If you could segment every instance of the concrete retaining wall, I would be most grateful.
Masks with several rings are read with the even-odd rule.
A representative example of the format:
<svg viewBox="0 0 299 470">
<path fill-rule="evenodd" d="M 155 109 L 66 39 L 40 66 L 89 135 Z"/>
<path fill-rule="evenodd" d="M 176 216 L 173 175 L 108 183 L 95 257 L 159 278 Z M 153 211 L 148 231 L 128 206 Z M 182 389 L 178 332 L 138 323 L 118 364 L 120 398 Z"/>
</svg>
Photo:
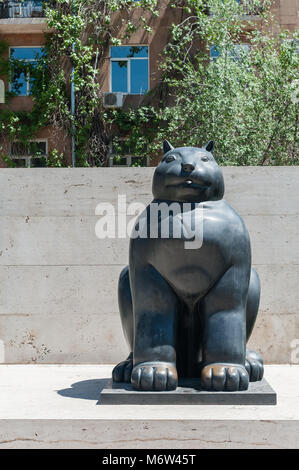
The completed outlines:
<svg viewBox="0 0 299 470">
<path fill-rule="evenodd" d="M 0 169 L 0 363 L 113 363 L 122 359 L 127 352 L 120 325 L 116 296 L 117 275 L 128 260 L 128 239 L 100 240 L 95 237 L 95 225 L 99 217 L 94 215 L 98 202 L 111 202 L 116 204 L 118 194 L 126 194 L 128 203 L 134 201 L 149 202 L 151 198 L 151 180 L 154 168 L 77 169 Z M 298 248 L 299 230 L 299 167 L 225 167 L 224 172 L 226 184 L 226 200 L 244 217 L 251 236 L 253 257 L 253 262 L 260 275 L 262 283 L 262 297 L 259 317 L 250 345 L 261 351 L 267 363 L 285 363 L 296 362 L 295 339 L 299 337 L 298 309 L 299 301 L 299 252 Z"/>
</svg>

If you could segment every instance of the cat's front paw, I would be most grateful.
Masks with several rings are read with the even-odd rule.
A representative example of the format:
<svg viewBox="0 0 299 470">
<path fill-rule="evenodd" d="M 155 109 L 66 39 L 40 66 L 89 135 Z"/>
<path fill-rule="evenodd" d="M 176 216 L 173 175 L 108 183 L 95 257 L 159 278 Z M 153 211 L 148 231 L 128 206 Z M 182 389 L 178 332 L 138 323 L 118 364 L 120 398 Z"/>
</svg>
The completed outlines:
<svg viewBox="0 0 299 470">
<path fill-rule="evenodd" d="M 249 377 L 247 372 L 244 366 L 235 364 L 230 364 L 214 363 L 205 366 L 201 373 L 201 384 L 204 389 L 211 391 L 239 391 L 248 389 L 249 381 Z"/>
<path fill-rule="evenodd" d="M 138 390 L 149 391 L 165 391 L 176 390 L 178 382 L 178 377 L 176 368 L 173 364 L 169 363 L 161 362 L 145 362 L 137 365 L 133 368 L 131 380 L 134 389 Z"/>
</svg>

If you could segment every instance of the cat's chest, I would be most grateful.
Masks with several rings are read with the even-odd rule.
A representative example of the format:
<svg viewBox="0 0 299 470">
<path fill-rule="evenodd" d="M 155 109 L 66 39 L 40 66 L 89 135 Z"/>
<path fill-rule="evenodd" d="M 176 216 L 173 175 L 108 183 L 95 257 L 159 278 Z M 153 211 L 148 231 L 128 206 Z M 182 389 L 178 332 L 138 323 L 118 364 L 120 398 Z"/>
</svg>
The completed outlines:
<svg viewBox="0 0 299 470">
<path fill-rule="evenodd" d="M 222 213 L 214 209 L 207 208 L 202 204 L 198 204 L 193 210 L 187 210 L 174 211 L 167 214 L 159 214 L 157 221 L 150 220 L 150 238 L 156 238 L 162 241 L 162 248 L 167 240 L 174 241 L 180 241 L 179 246 L 185 250 L 199 250 L 204 244 L 213 244 L 217 246 L 221 240 L 223 235 L 228 232 L 229 224 L 228 218 Z M 169 247 L 173 246 L 170 243 Z"/>
<path fill-rule="evenodd" d="M 227 246 L 229 243 L 229 232 L 226 220 L 209 211 L 204 212 L 199 210 L 191 218 L 190 214 L 179 214 L 163 221 L 160 226 L 161 231 L 158 238 L 154 242 L 151 254 L 151 261 L 153 265 L 157 267 L 158 271 L 162 274 L 174 285 L 178 283 L 185 292 L 194 293 L 199 289 L 199 281 L 204 292 L 214 282 L 215 276 L 218 277 L 222 271 L 224 266 L 229 263 Z M 162 237 L 163 234 L 167 236 L 166 227 L 173 227 L 169 231 L 169 237 Z"/>
</svg>

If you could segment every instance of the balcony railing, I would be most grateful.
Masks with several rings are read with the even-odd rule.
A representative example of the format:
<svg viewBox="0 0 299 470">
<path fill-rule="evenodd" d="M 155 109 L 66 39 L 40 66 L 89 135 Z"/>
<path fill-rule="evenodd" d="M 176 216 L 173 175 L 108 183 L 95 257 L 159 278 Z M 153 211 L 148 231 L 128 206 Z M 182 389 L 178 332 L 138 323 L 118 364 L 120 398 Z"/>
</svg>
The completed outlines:
<svg viewBox="0 0 299 470">
<path fill-rule="evenodd" d="M 43 17 L 43 11 L 42 2 L 34 0 L 24 1 L 12 1 L 0 0 L 0 19 L 17 18 L 26 18 Z"/>
<path fill-rule="evenodd" d="M 245 14 L 249 16 L 257 16 L 264 12 L 266 7 L 266 5 L 265 1 L 261 0 L 258 4 L 252 0 L 237 0 L 239 4 L 243 6 Z"/>
</svg>

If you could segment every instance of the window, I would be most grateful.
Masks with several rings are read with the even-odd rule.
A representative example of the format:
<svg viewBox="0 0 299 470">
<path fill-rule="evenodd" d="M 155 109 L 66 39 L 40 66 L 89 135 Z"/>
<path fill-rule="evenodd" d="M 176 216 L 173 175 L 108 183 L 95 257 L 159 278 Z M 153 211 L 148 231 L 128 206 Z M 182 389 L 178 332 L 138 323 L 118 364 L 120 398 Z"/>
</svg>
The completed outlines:
<svg viewBox="0 0 299 470">
<path fill-rule="evenodd" d="M 283 42 L 286 46 L 289 45 L 290 45 L 295 52 L 295 53 L 299 55 L 299 39 L 287 39 Z"/>
<path fill-rule="evenodd" d="M 22 18 L 39 17 L 43 17 L 43 12 L 42 1 L 36 0 L 10 0 L 12 1 L 6 0 L 0 2 L 0 18 Z"/>
<path fill-rule="evenodd" d="M 220 55 L 220 51 L 218 47 L 217 49 L 217 46 L 211 46 L 210 53 L 210 57 L 211 61 L 215 61 L 219 56 Z"/>
<path fill-rule="evenodd" d="M 240 60 L 249 53 L 250 49 L 250 45 L 246 43 L 242 43 L 238 44 L 235 44 L 231 50 L 230 51 L 230 56 L 233 60 L 238 61 Z"/>
<path fill-rule="evenodd" d="M 23 143 L 16 141 L 11 144 L 11 149 L 10 154 L 12 162 L 14 163 L 16 167 L 42 167 L 46 166 L 48 149 L 47 140 L 37 140 L 29 142 L 28 146 Z"/>
<path fill-rule="evenodd" d="M 118 157 L 110 159 L 110 166 L 121 167 L 144 167 L 149 166 L 148 157 L 144 156 L 131 156 L 127 155 L 122 157 Z"/>
<path fill-rule="evenodd" d="M 34 77 L 30 77 L 30 72 L 24 68 L 23 63 L 29 63 L 34 66 L 34 64 L 42 55 L 42 47 L 10 47 L 10 57 L 13 62 L 15 60 L 20 61 L 20 65 L 14 62 L 13 63 L 12 75 L 12 79 L 9 90 L 20 96 L 26 96 L 30 95 L 31 84 Z"/>
<path fill-rule="evenodd" d="M 131 94 L 143 94 L 147 92 L 149 88 L 149 71 L 148 46 L 111 46 L 110 77 L 111 82 L 110 87 L 112 92 L 121 92 Z"/>
<path fill-rule="evenodd" d="M 120 167 L 129 166 L 149 166 L 149 157 L 145 155 L 146 156 L 134 156 L 131 151 L 126 140 L 127 139 L 118 139 L 116 143 L 111 143 L 110 152 L 110 160 L 109 162 L 110 166 L 116 166 Z"/>
<path fill-rule="evenodd" d="M 248 54 L 250 49 L 250 45 L 246 43 L 242 43 L 238 44 L 235 44 L 229 52 L 229 57 L 236 61 L 237 61 L 241 60 L 242 56 Z M 211 61 L 216 61 L 219 56 L 220 56 L 221 52 L 220 48 L 216 46 L 211 46 L 210 51 L 210 57 Z"/>
</svg>

